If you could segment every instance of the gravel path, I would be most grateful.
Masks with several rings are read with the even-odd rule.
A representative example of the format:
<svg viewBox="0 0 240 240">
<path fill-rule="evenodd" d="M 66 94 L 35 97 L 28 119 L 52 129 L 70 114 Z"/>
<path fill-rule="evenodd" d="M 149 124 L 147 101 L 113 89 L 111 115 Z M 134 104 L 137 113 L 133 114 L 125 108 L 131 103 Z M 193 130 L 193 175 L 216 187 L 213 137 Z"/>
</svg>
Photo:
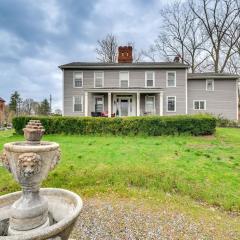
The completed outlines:
<svg viewBox="0 0 240 240">
<path fill-rule="evenodd" d="M 84 207 L 77 223 L 73 231 L 71 238 L 78 240 L 124 240 L 153 240 L 157 239 L 166 240 L 191 240 L 208 240 L 239 239 L 239 235 L 231 231 L 231 225 L 228 229 L 224 229 L 221 233 L 214 231 L 214 225 L 208 226 L 202 222 L 195 222 L 188 217 L 168 209 L 158 211 L 148 208 L 147 210 L 144 205 L 140 205 L 130 201 L 124 200 L 115 201 L 95 199 L 91 199 L 87 200 L 84 200 Z"/>
</svg>

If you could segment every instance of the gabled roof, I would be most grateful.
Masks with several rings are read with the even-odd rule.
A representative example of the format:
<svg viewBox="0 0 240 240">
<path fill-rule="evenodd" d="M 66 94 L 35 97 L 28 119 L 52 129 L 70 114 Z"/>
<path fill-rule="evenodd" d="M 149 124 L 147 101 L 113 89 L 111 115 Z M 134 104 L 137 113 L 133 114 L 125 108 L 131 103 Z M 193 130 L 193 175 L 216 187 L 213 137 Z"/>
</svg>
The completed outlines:
<svg viewBox="0 0 240 240">
<path fill-rule="evenodd" d="M 71 63 L 70 63 L 59 66 L 60 69 L 79 69 L 77 68 L 84 69 L 140 69 L 145 68 L 143 69 L 147 69 L 166 68 L 164 69 L 171 68 L 176 68 L 174 69 L 183 68 L 189 68 L 189 66 L 185 64 L 174 62 L 147 62 L 127 63 L 112 63 L 92 62 L 73 62 Z"/>
<path fill-rule="evenodd" d="M 192 80 L 205 79 L 230 79 L 228 80 L 233 79 L 239 79 L 240 77 L 239 75 L 227 73 L 221 73 L 209 72 L 206 72 L 202 73 L 188 73 L 188 79 Z"/>
<path fill-rule="evenodd" d="M 0 102 L 6 102 L 4 99 L 0 97 Z"/>
</svg>

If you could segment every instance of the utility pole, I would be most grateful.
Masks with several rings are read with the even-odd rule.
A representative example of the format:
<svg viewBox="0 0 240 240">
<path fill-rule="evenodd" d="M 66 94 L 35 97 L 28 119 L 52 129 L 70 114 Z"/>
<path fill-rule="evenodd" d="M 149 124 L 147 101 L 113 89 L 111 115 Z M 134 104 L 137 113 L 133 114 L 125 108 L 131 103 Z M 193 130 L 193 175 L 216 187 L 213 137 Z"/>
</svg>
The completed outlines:
<svg viewBox="0 0 240 240">
<path fill-rule="evenodd" d="M 50 115 L 52 111 L 52 95 L 50 93 Z"/>
</svg>

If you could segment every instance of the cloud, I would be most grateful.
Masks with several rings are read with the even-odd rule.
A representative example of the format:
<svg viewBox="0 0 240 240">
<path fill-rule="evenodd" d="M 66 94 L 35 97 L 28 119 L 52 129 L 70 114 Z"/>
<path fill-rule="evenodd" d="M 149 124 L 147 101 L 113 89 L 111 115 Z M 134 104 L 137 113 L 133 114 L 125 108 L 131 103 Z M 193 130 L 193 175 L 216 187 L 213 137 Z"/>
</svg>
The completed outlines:
<svg viewBox="0 0 240 240">
<path fill-rule="evenodd" d="M 157 35 L 160 18 L 159 10 L 164 2 L 156 0 L 122 0 L 118 1 L 112 0 L 99 0 L 95 1 L 83 0 L 43 0 L 39 1 L 25 0 L 5 0 L 0 0 L 0 7 L 1 11 L 0 20 L 0 96 L 4 98 L 8 101 L 12 92 L 18 90 L 23 98 L 33 98 L 40 101 L 52 94 L 54 108 L 61 108 L 62 104 L 62 89 L 61 72 L 58 68 L 59 65 L 69 62 L 76 61 L 96 61 L 95 49 L 97 40 L 103 38 L 107 33 L 112 33 L 116 34 L 119 40 L 119 44 L 125 44 L 133 41 L 138 49 L 142 49 L 146 48 L 153 42 Z"/>
</svg>

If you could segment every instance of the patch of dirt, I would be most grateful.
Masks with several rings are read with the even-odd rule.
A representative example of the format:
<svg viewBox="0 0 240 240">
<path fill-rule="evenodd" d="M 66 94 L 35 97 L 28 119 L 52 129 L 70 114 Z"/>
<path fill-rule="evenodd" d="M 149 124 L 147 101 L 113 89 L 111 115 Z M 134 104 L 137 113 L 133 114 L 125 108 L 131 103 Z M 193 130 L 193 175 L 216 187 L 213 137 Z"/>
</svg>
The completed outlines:
<svg viewBox="0 0 240 240">
<path fill-rule="evenodd" d="M 84 206 L 71 236 L 71 238 L 78 240 L 150 240 L 221 240 L 240 239 L 240 235 L 232 230 L 230 224 L 223 224 L 223 228 L 219 232 L 219 227 L 215 226 L 221 221 L 221 217 L 217 218 L 209 224 L 203 219 L 199 221 L 194 220 L 180 212 L 174 211 L 166 206 L 166 208 L 156 209 L 147 208 L 144 204 L 138 201 L 126 200 L 86 199 L 88 200 L 84 200 Z"/>
</svg>

